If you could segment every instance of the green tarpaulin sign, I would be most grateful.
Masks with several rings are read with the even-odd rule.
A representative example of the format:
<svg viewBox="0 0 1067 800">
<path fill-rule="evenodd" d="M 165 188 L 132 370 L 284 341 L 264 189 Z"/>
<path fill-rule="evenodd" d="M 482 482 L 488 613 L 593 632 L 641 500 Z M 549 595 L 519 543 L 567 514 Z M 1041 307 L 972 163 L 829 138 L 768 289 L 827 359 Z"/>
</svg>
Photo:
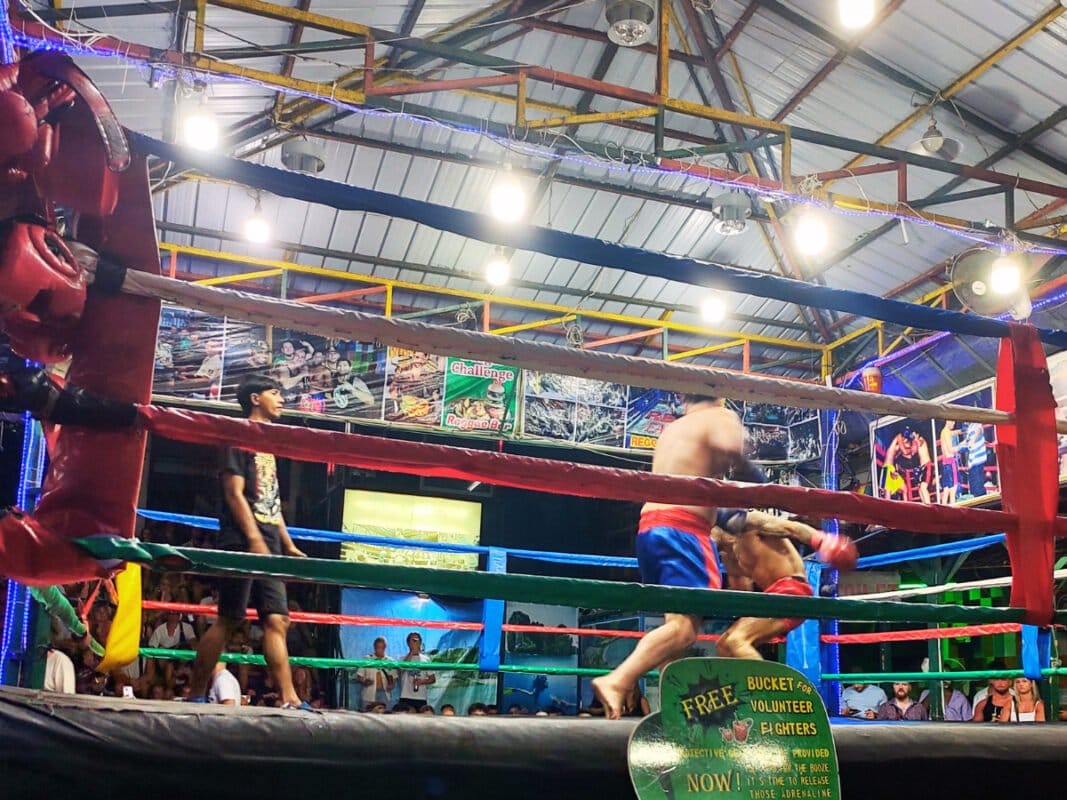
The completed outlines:
<svg viewBox="0 0 1067 800">
<path fill-rule="evenodd" d="M 629 744 L 629 766 L 634 787 L 640 800 L 660 800 L 696 796 L 711 796 L 741 800 L 841 800 L 837 759 L 827 714 L 815 687 L 799 672 L 772 662 L 714 658 L 681 660 L 668 666 L 661 677 L 661 711 L 644 719 L 634 731 Z"/>
<path fill-rule="evenodd" d="M 449 358 L 447 363 L 444 400 L 443 427 L 447 429 L 502 434 L 512 434 L 515 428 L 517 408 L 518 368 L 465 359 Z"/>
</svg>

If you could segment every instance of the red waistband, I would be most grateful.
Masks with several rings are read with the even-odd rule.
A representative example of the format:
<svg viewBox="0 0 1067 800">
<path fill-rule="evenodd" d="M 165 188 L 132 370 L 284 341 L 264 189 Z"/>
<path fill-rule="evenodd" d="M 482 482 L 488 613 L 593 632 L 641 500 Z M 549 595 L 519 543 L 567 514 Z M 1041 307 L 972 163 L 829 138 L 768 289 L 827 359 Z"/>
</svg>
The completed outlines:
<svg viewBox="0 0 1067 800">
<path fill-rule="evenodd" d="M 647 510 L 641 512 L 638 533 L 643 533 L 655 527 L 666 527 L 699 536 L 708 536 L 712 526 L 708 519 L 700 514 L 688 509 L 680 508 L 656 508 Z"/>
<path fill-rule="evenodd" d="M 767 587 L 763 589 L 763 593 L 797 596 L 814 596 L 813 588 L 807 580 L 796 576 L 788 576 L 779 579 Z"/>
</svg>

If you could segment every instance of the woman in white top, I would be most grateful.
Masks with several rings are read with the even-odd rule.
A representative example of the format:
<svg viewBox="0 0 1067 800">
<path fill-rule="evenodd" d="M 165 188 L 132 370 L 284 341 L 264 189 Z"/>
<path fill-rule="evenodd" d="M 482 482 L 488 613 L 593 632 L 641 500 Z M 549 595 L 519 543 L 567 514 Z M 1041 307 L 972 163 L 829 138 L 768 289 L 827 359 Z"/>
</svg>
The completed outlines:
<svg viewBox="0 0 1067 800">
<path fill-rule="evenodd" d="M 1045 710 L 1036 685 L 1030 679 L 1023 677 L 1017 677 L 1014 682 L 1014 697 L 1009 722 L 1045 722 Z"/>
</svg>

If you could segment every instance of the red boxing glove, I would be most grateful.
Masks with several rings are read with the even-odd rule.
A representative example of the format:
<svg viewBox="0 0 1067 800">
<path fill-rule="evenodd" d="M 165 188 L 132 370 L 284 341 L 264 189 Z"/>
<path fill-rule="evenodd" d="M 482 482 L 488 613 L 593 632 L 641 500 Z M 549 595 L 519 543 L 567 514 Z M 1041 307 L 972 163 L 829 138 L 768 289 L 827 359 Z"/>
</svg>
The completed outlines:
<svg viewBox="0 0 1067 800">
<path fill-rule="evenodd" d="M 810 544 L 816 550 L 821 561 L 828 564 L 835 569 L 848 571 L 854 569 L 858 558 L 858 552 L 854 543 L 848 536 L 828 534 L 821 531 L 817 531 L 812 535 Z"/>
</svg>

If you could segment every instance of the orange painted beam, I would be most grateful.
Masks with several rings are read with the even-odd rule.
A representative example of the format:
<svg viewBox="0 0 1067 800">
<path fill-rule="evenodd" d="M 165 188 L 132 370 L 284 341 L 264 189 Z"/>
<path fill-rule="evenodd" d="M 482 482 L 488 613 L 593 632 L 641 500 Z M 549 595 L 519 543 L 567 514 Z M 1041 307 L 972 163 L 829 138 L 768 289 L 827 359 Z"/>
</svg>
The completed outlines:
<svg viewBox="0 0 1067 800">
<path fill-rule="evenodd" d="M 604 339 L 600 339 L 583 344 L 583 349 L 592 349 L 646 338 L 664 333 L 665 328 L 657 328 L 649 330 L 643 330 L 632 333 Z"/>
<path fill-rule="evenodd" d="M 386 292 L 388 288 L 387 286 L 372 286 L 363 288 L 324 294 L 314 295 L 299 298 L 296 302 L 305 303 L 315 303 L 361 297 Z"/>
</svg>

